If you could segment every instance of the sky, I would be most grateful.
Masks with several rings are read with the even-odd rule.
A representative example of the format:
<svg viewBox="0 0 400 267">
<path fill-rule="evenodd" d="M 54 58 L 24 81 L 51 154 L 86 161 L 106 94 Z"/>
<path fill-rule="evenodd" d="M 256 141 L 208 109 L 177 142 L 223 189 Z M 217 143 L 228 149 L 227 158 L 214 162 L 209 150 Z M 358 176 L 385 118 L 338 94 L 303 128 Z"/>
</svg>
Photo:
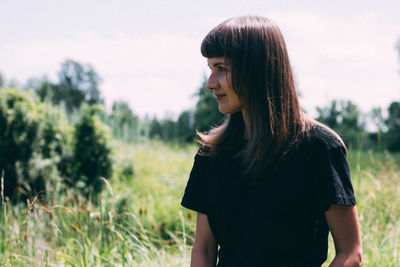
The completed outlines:
<svg viewBox="0 0 400 267">
<path fill-rule="evenodd" d="M 93 66 L 102 79 L 100 89 L 108 107 L 115 101 L 127 101 L 136 114 L 162 117 L 175 116 L 185 109 L 194 108 L 196 101 L 195 94 L 209 72 L 206 61 L 200 54 L 200 44 L 204 36 L 217 24 L 230 17 L 246 15 L 266 16 L 277 23 L 284 35 L 301 96 L 300 102 L 308 114 L 315 116 L 317 106 L 327 106 L 334 99 L 351 100 L 365 112 L 375 107 L 386 109 L 391 101 L 400 101 L 400 59 L 395 47 L 400 37 L 400 1 L 342 0 L 331 1 L 323 0 L 298 0 L 264 1 L 252 0 L 243 1 L 229 0 L 214 1 L 208 0 L 196 1 L 178 0 L 148 1 L 130 0 L 35 0 L 0 0 L 0 71 L 8 82 L 15 81 L 21 86 L 30 78 L 40 78 L 45 75 L 51 80 L 57 83 L 57 74 L 63 61 L 70 59 Z"/>
</svg>

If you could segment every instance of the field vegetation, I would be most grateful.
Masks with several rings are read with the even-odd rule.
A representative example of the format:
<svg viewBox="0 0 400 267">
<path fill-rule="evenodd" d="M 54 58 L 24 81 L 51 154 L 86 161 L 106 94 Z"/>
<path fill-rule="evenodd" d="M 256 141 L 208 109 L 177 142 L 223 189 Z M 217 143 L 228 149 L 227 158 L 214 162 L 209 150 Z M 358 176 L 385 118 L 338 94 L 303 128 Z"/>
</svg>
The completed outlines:
<svg viewBox="0 0 400 267">
<path fill-rule="evenodd" d="M 186 145 L 166 144 L 157 140 L 132 145 L 113 141 L 114 176 L 108 181 L 102 180 L 106 185 L 102 193 L 98 195 L 98 205 L 90 204 L 79 190 L 68 188 L 59 180 L 48 186 L 53 189 L 45 195 L 45 201 L 37 198 L 29 199 L 26 204 L 15 205 L 2 201 L 0 229 L 1 233 L 0 248 L 0 265 L 7 266 L 188 266 L 190 258 L 190 248 L 193 241 L 195 226 L 195 214 L 183 208 L 179 205 L 196 150 L 196 146 L 192 144 Z M 365 266 L 400 266 L 400 260 L 400 190 L 400 155 L 396 154 L 350 151 L 349 157 L 354 185 L 358 201 L 358 207 L 363 238 L 364 258 Z M 328 259 L 334 258 L 334 248 L 331 241 Z"/>
</svg>

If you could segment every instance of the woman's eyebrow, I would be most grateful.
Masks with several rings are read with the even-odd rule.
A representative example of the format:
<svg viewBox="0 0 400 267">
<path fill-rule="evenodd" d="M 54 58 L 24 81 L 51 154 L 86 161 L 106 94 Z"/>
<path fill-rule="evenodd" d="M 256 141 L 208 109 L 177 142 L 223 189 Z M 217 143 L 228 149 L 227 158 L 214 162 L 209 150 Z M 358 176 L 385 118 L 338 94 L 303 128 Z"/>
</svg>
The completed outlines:
<svg viewBox="0 0 400 267">
<path fill-rule="evenodd" d="M 209 65 L 210 68 L 219 66 L 220 65 L 228 66 L 227 65 L 225 62 L 215 62 L 217 63 L 213 63 L 212 66 Z"/>
</svg>

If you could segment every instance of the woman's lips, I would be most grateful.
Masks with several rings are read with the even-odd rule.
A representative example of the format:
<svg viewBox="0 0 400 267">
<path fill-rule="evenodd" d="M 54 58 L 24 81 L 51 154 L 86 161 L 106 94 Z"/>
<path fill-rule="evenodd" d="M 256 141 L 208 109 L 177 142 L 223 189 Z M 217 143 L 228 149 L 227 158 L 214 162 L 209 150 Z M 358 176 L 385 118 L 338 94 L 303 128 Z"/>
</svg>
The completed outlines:
<svg viewBox="0 0 400 267">
<path fill-rule="evenodd" d="M 217 101 L 220 101 L 223 97 L 227 96 L 224 94 L 216 94 L 215 96 Z"/>
</svg>

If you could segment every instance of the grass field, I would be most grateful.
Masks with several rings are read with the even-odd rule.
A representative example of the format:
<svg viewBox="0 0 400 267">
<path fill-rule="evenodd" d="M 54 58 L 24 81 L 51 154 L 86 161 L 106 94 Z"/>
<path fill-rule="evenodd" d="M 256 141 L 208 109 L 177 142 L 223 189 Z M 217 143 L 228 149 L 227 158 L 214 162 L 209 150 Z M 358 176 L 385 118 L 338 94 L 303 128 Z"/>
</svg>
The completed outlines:
<svg viewBox="0 0 400 267">
<path fill-rule="evenodd" d="M 0 266 L 188 266 L 190 259 L 190 246 L 193 240 L 195 224 L 195 214 L 180 207 L 180 201 L 193 160 L 196 149 L 195 145 L 167 145 L 160 142 L 149 142 L 131 145 L 114 143 L 114 176 L 110 179 L 95 205 L 84 199 L 79 192 L 65 188 L 59 181 L 52 184 L 53 190 L 46 195 L 46 204 L 34 198 L 26 205 L 15 206 L 2 202 L 0 220 Z M 364 266 L 400 266 L 400 155 L 350 151 L 349 158 L 357 199 L 363 238 Z M 331 241 L 329 255 L 330 260 L 334 255 L 333 245 Z M 133 165 L 134 175 L 129 171 Z"/>
</svg>

